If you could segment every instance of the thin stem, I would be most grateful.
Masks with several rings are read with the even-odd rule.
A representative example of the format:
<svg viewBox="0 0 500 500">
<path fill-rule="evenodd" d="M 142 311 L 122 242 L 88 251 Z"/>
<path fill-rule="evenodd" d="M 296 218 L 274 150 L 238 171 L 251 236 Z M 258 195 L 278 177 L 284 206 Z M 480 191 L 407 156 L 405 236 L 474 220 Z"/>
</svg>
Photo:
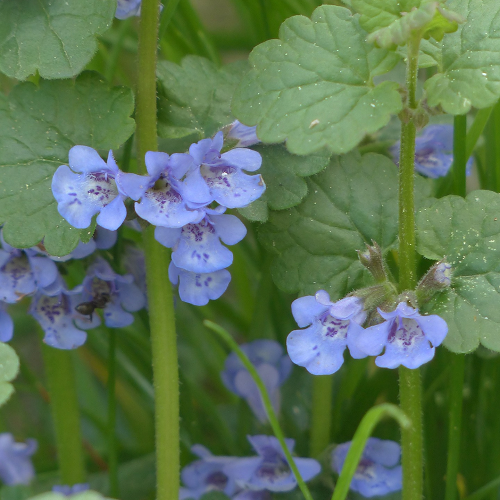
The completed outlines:
<svg viewBox="0 0 500 500">
<path fill-rule="evenodd" d="M 414 166 L 416 129 L 412 119 L 402 124 L 401 141 L 401 153 L 399 173 L 399 249 L 400 291 L 414 289 L 416 283 L 415 220 L 414 185 Z M 421 386 L 421 382 L 419 370 L 410 370 L 402 366 L 399 371 L 400 381 L 400 407 L 411 420 L 411 426 L 402 430 L 403 500 L 421 500 L 423 493 L 423 456 Z M 408 43 L 408 52 L 406 82 L 408 93 L 408 107 L 413 110 L 417 108 L 416 93 L 418 70 L 418 59 L 421 34 L 415 32 Z"/>
<path fill-rule="evenodd" d="M 148 297 L 152 350 L 152 357 L 155 393 L 156 461 L 157 489 L 156 500 L 177 500 L 179 488 L 179 388 L 176 337 L 172 290 L 168 275 L 169 252 L 154 239 L 153 227 L 149 227 L 143 233 L 146 265 Z M 136 117 L 137 159 L 140 173 L 145 173 L 145 152 L 157 150 L 156 97 L 156 64 L 159 14 L 159 0 L 143 0 L 139 33 L 139 50 Z"/>
<path fill-rule="evenodd" d="M 446 480 L 446 487 L 445 500 L 456 500 L 457 496 L 457 481 L 460 453 L 460 445 L 463 397 L 463 388 L 465 368 L 465 356 L 462 354 L 449 353 L 452 358 L 451 363 L 450 398 L 448 441 L 448 450 Z"/>
<path fill-rule="evenodd" d="M 287 461 L 297 481 L 299 487 L 306 500 L 313 500 L 310 492 L 302 477 L 286 444 L 283 432 L 280 426 L 265 385 L 256 369 L 247 356 L 241 349 L 229 333 L 220 326 L 208 320 L 204 320 L 204 325 L 215 333 L 227 344 L 229 348 L 235 352 L 240 360 L 251 375 L 259 390 L 268 418 L 274 433 L 281 445 Z"/>
<path fill-rule="evenodd" d="M 467 135 L 466 122 L 466 115 L 454 116 L 454 131 L 453 154 L 453 166 L 454 194 L 465 197 L 466 193 L 466 165 L 467 161 L 466 152 L 466 139 Z"/>
<path fill-rule="evenodd" d="M 107 424 L 109 480 L 110 488 L 109 492 L 111 497 L 115 498 L 119 498 L 118 467 L 118 461 L 116 435 L 116 331 L 113 327 L 108 329 L 109 337 L 108 366 L 108 378 L 107 382 L 108 392 L 108 420 Z"/>
<path fill-rule="evenodd" d="M 72 352 L 57 349 L 44 345 L 42 346 L 47 384 L 49 389 L 51 410 L 54 423 L 61 484 L 72 485 L 85 482 L 85 475 L 84 461 L 76 387 L 73 363 Z"/>
<path fill-rule="evenodd" d="M 355 433 L 335 488 L 332 498 L 332 500 L 345 500 L 349 491 L 350 486 L 368 439 L 371 435 L 374 429 L 381 419 L 387 416 L 394 418 L 399 424 L 402 429 L 408 428 L 411 424 L 408 418 L 397 406 L 386 403 L 371 408 L 364 416 Z"/>
<path fill-rule="evenodd" d="M 500 477 L 496 478 L 475 492 L 465 498 L 465 500 L 480 500 L 484 498 L 489 494 L 498 492 L 498 490 L 500 487 Z"/>
<path fill-rule="evenodd" d="M 310 455 L 314 457 L 319 455 L 328 445 L 330 441 L 332 422 L 332 416 L 333 376 L 328 375 L 324 376 L 315 376 L 313 380 L 312 411 L 312 416 L 310 440 Z"/>
<path fill-rule="evenodd" d="M 494 121 L 495 137 L 495 162 L 494 166 L 495 170 L 495 184 L 494 189 L 496 192 L 500 192 L 500 146 L 498 143 L 498 139 L 500 135 L 500 101 L 494 106 L 492 117 Z"/>
</svg>

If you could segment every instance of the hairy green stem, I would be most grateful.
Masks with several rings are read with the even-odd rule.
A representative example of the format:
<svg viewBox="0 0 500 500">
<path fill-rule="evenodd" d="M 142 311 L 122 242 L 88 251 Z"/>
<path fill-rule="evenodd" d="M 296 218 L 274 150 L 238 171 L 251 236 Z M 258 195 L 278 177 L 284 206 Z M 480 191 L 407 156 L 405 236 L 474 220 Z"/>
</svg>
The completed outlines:
<svg viewBox="0 0 500 500">
<path fill-rule="evenodd" d="M 54 423 L 61 484 L 72 485 L 85 482 L 86 475 L 85 471 L 78 404 L 72 352 L 58 349 L 43 345 L 43 353 L 47 383 L 50 397 L 50 405 Z"/>
<path fill-rule="evenodd" d="M 414 289 L 416 282 L 415 221 L 414 182 L 414 165 L 416 128 L 411 117 L 406 123 L 402 123 L 401 140 L 401 152 L 399 172 L 399 253 L 400 287 L 401 291 Z M 411 420 L 411 426 L 402 429 L 403 500 L 421 500 L 423 493 L 423 456 L 421 386 L 419 369 L 411 370 L 401 366 L 399 371 L 400 383 L 400 407 Z M 408 105 L 411 111 L 417 108 L 416 94 L 420 33 L 414 33 L 408 44 L 408 52 L 406 82 L 408 94 Z"/>
<path fill-rule="evenodd" d="M 108 378 L 107 382 L 108 392 L 108 421 L 107 423 L 108 451 L 109 485 L 110 483 L 109 493 L 112 498 L 119 498 L 118 467 L 117 442 L 116 439 L 116 351 L 116 329 L 110 327 L 108 330 L 109 343 L 108 360 Z"/>
<path fill-rule="evenodd" d="M 454 131 L 453 154 L 453 169 L 452 173 L 454 182 L 454 194 L 465 197 L 466 193 L 466 167 L 467 159 L 466 152 L 467 138 L 466 115 L 454 116 Z"/>
<path fill-rule="evenodd" d="M 312 411 L 312 416 L 310 440 L 310 455 L 314 457 L 319 455 L 329 444 L 330 440 L 332 421 L 332 416 L 333 375 L 328 375 L 324 376 L 315 376 L 313 380 Z"/>
<path fill-rule="evenodd" d="M 155 395 L 155 405 L 157 500 L 177 500 L 179 488 L 179 391 L 178 368 L 175 323 L 172 290 L 168 276 L 169 252 L 155 240 L 153 227 L 148 227 L 143 233 L 146 267 Z M 140 173 L 145 173 L 145 152 L 157 150 L 156 95 L 156 66 L 159 12 L 159 0 L 142 0 L 139 38 L 136 121 L 137 159 Z"/>
<path fill-rule="evenodd" d="M 449 416 L 447 468 L 446 477 L 446 487 L 445 500 L 457 500 L 457 481 L 460 453 L 460 445 L 463 397 L 463 390 L 465 367 L 465 355 L 450 353 L 452 358 L 451 363 L 450 397 Z"/>
<path fill-rule="evenodd" d="M 227 344 L 230 349 L 234 351 L 240 360 L 251 375 L 259 390 L 267 415 L 275 436 L 281 445 L 287 461 L 297 481 L 299 487 L 306 500 L 313 500 L 310 491 L 305 483 L 285 442 L 285 438 L 272 405 L 270 398 L 264 383 L 261 378 L 256 369 L 247 356 L 240 348 L 236 342 L 228 332 L 220 326 L 208 320 L 204 320 L 204 325 L 215 333 Z"/>
</svg>

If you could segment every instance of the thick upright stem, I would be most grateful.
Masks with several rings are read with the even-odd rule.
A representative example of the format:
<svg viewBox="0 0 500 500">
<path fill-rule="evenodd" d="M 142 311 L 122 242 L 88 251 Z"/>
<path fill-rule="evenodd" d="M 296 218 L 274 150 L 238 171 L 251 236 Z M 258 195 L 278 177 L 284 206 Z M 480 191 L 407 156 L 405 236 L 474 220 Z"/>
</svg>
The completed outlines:
<svg viewBox="0 0 500 500">
<path fill-rule="evenodd" d="M 331 419 L 332 409 L 333 378 L 330 374 L 326 376 L 318 376 L 314 377 L 313 382 L 312 409 L 312 417 L 310 441 L 310 455 L 314 457 L 320 454 L 328 445 L 330 441 L 332 418 Z"/>
<path fill-rule="evenodd" d="M 55 349 L 44 345 L 43 350 L 46 377 L 50 396 L 50 405 L 54 423 L 61 484 L 72 485 L 85 482 L 85 472 L 76 386 L 72 356 L 72 352 Z"/>
<path fill-rule="evenodd" d="M 399 171 L 399 241 L 400 291 L 414 289 L 416 283 L 415 222 L 414 183 L 414 165 L 416 128 L 411 118 L 407 123 L 402 123 L 401 140 L 401 151 Z M 421 393 L 421 382 L 419 370 L 410 370 L 401 366 L 400 371 L 400 402 L 401 408 L 411 420 L 411 426 L 402 430 L 403 500 L 421 500 L 423 493 L 423 459 Z M 411 111 L 417 108 L 416 93 L 420 34 L 415 33 L 410 40 L 408 46 L 408 57 L 406 79 L 408 94 L 408 105 Z"/>
<path fill-rule="evenodd" d="M 108 330 L 109 336 L 108 369 L 108 381 L 107 379 L 108 392 L 108 458 L 110 494 L 113 498 L 119 498 L 118 467 L 117 443 L 116 436 L 116 349 L 116 329 L 111 328 Z"/>
<path fill-rule="evenodd" d="M 467 161 L 466 152 L 467 136 L 466 115 L 460 115 L 454 117 L 454 124 L 453 161 L 453 172 L 454 186 L 453 193 L 459 196 L 465 197 L 466 193 L 466 165 Z"/>
<path fill-rule="evenodd" d="M 460 450 L 461 425 L 462 419 L 463 391 L 465 364 L 465 355 L 450 353 L 452 358 L 451 363 L 450 398 L 449 418 L 448 441 L 448 447 L 445 500 L 457 500 L 457 479 L 459 466 Z"/>
<path fill-rule="evenodd" d="M 172 290 L 168 276 L 169 252 L 154 239 L 153 227 L 149 227 L 144 232 L 144 244 L 146 261 L 147 283 L 151 336 L 155 394 L 156 456 L 157 482 L 157 500 L 177 500 L 179 487 L 179 389 L 176 338 Z M 159 0 L 143 0 L 142 4 L 139 37 L 139 50 L 136 117 L 137 157 L 140 173 L 145 173 L 145 152 L 157 150 L 156 97 L 156 62 L 159 12 Z"/>
</svg>

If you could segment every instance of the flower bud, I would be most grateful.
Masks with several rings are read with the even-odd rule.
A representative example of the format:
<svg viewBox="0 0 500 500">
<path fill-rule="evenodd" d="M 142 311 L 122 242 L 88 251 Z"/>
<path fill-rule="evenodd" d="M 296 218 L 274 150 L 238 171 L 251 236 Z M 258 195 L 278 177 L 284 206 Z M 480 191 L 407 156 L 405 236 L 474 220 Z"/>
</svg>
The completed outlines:
<svg viewBox="0 0 500 500">
<path fill-rule="evenodd" d="M 443 290 L 451 286 L 452 268 L 450 264 L 443 260 L 438 262 L 432 266 L 419 283 L 417 287 L 416 292 L 419 304 L 429 301 L 435 293 Z"/>
<path fill-rule="evenodd" d="M 358 250 L 358 257 L 360 261 L 371 273 L 377 283 L 382 283 L 388 281 L 385 263 L 382 254 L 381 248 L 377 243 L 373 241 L 373 246 L 366 244 L 366 250 L 362 252 Z"/>
</svg>

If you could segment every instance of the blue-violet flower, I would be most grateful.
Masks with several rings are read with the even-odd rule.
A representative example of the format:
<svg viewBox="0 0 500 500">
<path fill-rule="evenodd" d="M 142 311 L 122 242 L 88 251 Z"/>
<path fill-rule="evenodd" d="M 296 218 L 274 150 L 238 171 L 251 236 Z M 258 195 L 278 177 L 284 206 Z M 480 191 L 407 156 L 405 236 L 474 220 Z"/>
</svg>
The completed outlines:
<svg viewBox="0 0 500 500">
<path fill-rule="evenodd" d="M 82 298 L 84 302 L 90 302 L 94 301 L 101 302 L 105 324 L 109 327 L 124 327 L 133 323 L 134 317 L 130 312 L 135 312 L 145 307 L 146 300 L 144 294 L 133 282 L 133 277 L 130 275 L 119 275 L 115 273 L 107 262 L 99 256 L 94 263 L 88 270 L 87 275 L 83 282 Z"/>
<path fill-rule="evenodd" d="M 125 195 L 115 181 L 119 170 L 110 150 L 107 163 L 103 160 L 95 150 L 86 146 L 73 146 L 69 152 L 69 164 L 71 168 L 65 165 L 60 166 L 55 172 L 52 182 L 52 190 L 55 198 L 58 203 L 58 211 L 71 225 L 77 228 L 86 228 L 91 225 L 92 217 L 98 213 L 97 224 L 108 230 L 115 230 L 120 227 L 126 216 L 126 209 L 124 203 Z"/>
<path fill-rule="evenodd" d="M 426 127 L 421 135 L 416 138 L 415 145 L 415 170 L 421 174 L 431 178 L 437 178 L 445 176 L 448 172 L 453 162 L 453 126 L 448 124 L 442 124 L 440 125 L 430 125 Z M 399 164 L 400 154 L 400 140 L 391 149 L 391 153 L 396 163 Z M 473 163 L 472 157 L 468 160 L 466 174 L 470 175 Z"/>
<path fill-rule="evenodd" d="M 236 147 L 248 147 L 256 144 L 260 142 L 256 134 L 256 126 L 252 126 L 252 127 L 244 125 L 236 119 L 229 127 L 226 137 L 229 139 L 238 140 Z"/>
<path fill-rule="evenodd" d="M 234 245 L 243 239 L 247 232 L 244 224 L 236 216 L 224 214 L 224 207 L 219 207 L 215 210 L 206 209 L 206 215 L 201 221 L 185 225 L 181 228 L 155 227 L 155 238 L 163 245 L 173 249 L 172 260 L 176 267 L 196 273 L 209 273 L 221 270 L 231 265 L 233 258 L 232 252 L 221 244 L 221 240 L 228 245 Z"/>
<path fill-rule="evenodd" d="M 287 337 L 287 349 L 292 362 L 300 366 L 304 366 L 309 372 L 315 375 L 325 375 L 335 373 L 343 363 L 343 351 L 348 347 L 352 357 L 356 359 L 366 357 L 366 354 L 358 349 L 354 341 L 363 330 L 361 325 L 366 318 L 366 314 L 363 310 L 363 301 L 357 297 L 347 297 L 335 303 L 331 302 L 327 291 L 320 290 L 313 296 L 307 296 L 296 299 L 292 304 L 292 313 L 299 327 L 311 326 L 303 330 L 294 330 Z"/>
<path fill-rule="evenodd" d="M 206 493 L 212 491 L 220 491 L 231 497 L 235 492 L 237 488 L 234 480 L 223 472 L 223 467 L 235 459 L 231 457 L 221 457 L 213 456 L 208 449 L 201 445 L 195 445 L 191 447 L 191 452 L 201 458 L 193 462 L 183 468 L 181 472 L 181 479 L 185 487 L 180 487 L 179 500 L 191 498 L 196 500 Z"/>
<path fill-rule="evenodd" d="M 115 17 L 122 20 L 134 16 L 139 16 L 140 14 L 141 4 L 142 0 L 118 0 L 115 15 Z"/>
<path fill-rule="evenodd" d="M 279 414 L 280 400 L 280 393 L 279 388 L 290 375 L 292 366 L 290 359 L 284 352 L 283 348 L 278 342 L 271 340 L 257 340 L 240 346 L 255 367 L 262 379 L 270 396 L 274 410 Z M 267 416 L 259 390 L 250 374 L 233 351 L 226 359 L 224 369 L 221 373 L 222 380 L 228 389 L 239 396 L 245 398 L 256 416 L 262 422 L 267 422 Z"/>
<path fill-rule="evenodd" d="M 0 301 L 0 342 L 7 342 L 11 340 L 13 336 L 14 328 L 13 320 L 8 313 L 6 309 L 6 305 Z"/>
<path fill-rule="evenodd" d="M 38 322 L 45 333 L 44 342 L 51 347 L 67 350 L 79 347 L 85 343 L 87 335 L 83 330 L 91 329 L 99 325 L 99 318 L 95 314 L 92 319 L 77 312 L 75 307 L 84 301 L 82 294 L 82 285 L 77 286 L 72 290 L 68 290 L 61 276 L 49 287 L 39 290 L 35 295 L 32 300 L 29 312 Z"/>
<path fill-rule="evenodd" d="M 15 303 L 26 295 L 31 295 L 39 288 L 47 287 L 56 280 L 58 273 L 55 263 L 47 257 L 38 255 L 38 250 L 28 249 L 23 250 L 12 247 L 6 243 L 1 239 L 3 249 L 0 249 L 0 300 L 9 303 Z"/>
<path fill-rule="evenodd" d="M 246 206 L 261 196 L 266 189 L 261 175 L 249 176 L 242 171 L 254 172 L 260 168 L 262 161 L 261 153 L 245 148 L 234 148 L 222 154 L 220 152 L 223 145 L 223 132 L 218 132 L 213 139 L 208 138 L 190 146 L 188 154 L 183 154 L 190 159 L 190 166 L 184 182 L 185 186 L 184 195 L 192 205 L 200 203 L 205 205 L 214 201 L 228 208 L 238 208 Z"/>
<path fill-rule="evenodd" d="M 206 305 L 209 301 L 218 299 L 226 290 L 231 279 L 230 273 L 225 269 L 209 273 L 197 273 L 184 270 L 177 267 L 171 261 L 168 271 L 170 280 L 173 285 L 179 284 L 179 295 L 182 301 L 195 305 L 200 306 Z"/>
<path fill-rule="evenodd" d="M 15 442 L 11 433 L 0 433 L 0 479 L 8 486 L 22 484 L 27 485 L 33 478 L 35 473 L 33 465 L 30 457 L 34 454 L 37 449 L 37 442 L 33 439 L 27 439 L 25 443 Z"/>
<path fill-rule="evenodd" d="M 134 204 L 137 215 L 154 225 L 175 228 L 179 228 L 187 224 L 199 221 L 204 215 L 204 211 L 189 209 L 182 195 L 184 188 L 183 184 L 180 180 L 186 173 L 191 163 L 189 155 L 183 154 L 176 154 L 171 157 L 165 152 L 146 152 L 145 159 L 146 167 L 149 175 L 144 176 L 128 173 L 120 173 L 118 177 L 118 185 L 132 199 L 141 201 Z"/>
<path fill-rule="evenodd" d="M 355 342 L 359 350 L 369 355 L 376 356 L 380 354 L 385 346 L 385 353 L 376 358 L 375 363 L 378 367 L 395 368 L 401 365 L 414 370 L 434 357 L 436 347 L 442 343 L 448 331 L 446 321 L 437 315 L 422 316 L 417 310 L 401 301 L 393 312 L 385 312 L 378 309 L 379 314 L 386 320 L 382 323 L 368 328 L 359 334 Z"/>
<path fill-rule="evenodd" d="M 258 456 L 238 459 L 224 466 L 223 470 L 228 476 L 235 480 L 238 486 L 252 490 L 260 490 L 264 489 L 275 492 L 290 491 L 296 487 L 297 481 L 289 465 L 279 441 L 273 436 L 258 435 L 247 437 Z M 295 463 L 304 481 L 310 480 L 320 472 L 321 466 L 316 460 L 307 458 L 294 458 Z M 285 439 L 286 446 L 292 452 L 295 443 L 293 439 Z"/>
<path fill-rule="evenodd" d="M 402 468 L 399 464 L 401 452 L 400 445 L 393 441 L 385 440 L 381 440 L 377 438 L 369 438 L 363 451 L 363 453 L 351 483 L 350 489 L 359 493 L 365 497 L 382 496 L 402 489 Z M 332 467 L 339 475 L 343 467 L 351 442 L 347 442 L 339 445 L 332 451 Z"/>
</svg>

